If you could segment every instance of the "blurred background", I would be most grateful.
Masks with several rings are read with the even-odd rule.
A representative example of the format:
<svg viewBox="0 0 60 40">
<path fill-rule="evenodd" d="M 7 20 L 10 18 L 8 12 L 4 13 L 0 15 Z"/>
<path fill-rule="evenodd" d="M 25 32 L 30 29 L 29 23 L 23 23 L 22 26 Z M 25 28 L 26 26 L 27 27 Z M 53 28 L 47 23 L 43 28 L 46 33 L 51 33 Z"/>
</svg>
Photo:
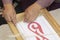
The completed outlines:
<svg viewBox="0 0 60 40">
<path fill-rule="evenodd" d="M 60 8 L 60 0 L 56 0 L 48 7 L 47 8 L 48 11 L 54 10 Z M 15 7 L 16 12 L 19 13 L 24 11 L 24 9 L 22 10 L 20 9 L 19 0 L 15 1 L 17 0 L 14 0 L 13 3 L 13 4 Z M 1 14 L 0 17 L 0 25 L 5 24 L 6 24 L 6 22 L 4 18 L 3 18 Z M 1 0 L 0 1 L 0 14 L 2 13 L 3 9 L 3 5 Z"/>
</svg>

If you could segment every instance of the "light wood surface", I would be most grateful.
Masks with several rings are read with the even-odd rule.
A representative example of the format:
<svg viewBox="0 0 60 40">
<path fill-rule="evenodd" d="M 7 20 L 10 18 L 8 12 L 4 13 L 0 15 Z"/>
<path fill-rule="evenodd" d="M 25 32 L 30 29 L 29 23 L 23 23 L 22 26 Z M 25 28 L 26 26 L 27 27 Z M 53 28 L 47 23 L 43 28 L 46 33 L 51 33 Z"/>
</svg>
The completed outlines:
<svg viewBox="0 0 60 40">
<path fill-rule="evenodd" d="M 17 40 L 23 40 L 22 36 L 20 34 L 17 29 L 12 22 L 8 22 L 10 28 L 14 35 L 15 35 L 16 39 Z M 19 20 L 21 21 L 22 19 L 24 14 L 23 13 L 21 14 L 17 14 L 17 20 Z M 20 20 L 20 19 L 21 19 L 21 20 Z"/>
<path fill-rule="evenodd" d="M 42 12 L 45 17 L 52 26 L 55 31 L 56 31 L 59 36 L 60 36 L 60 26 L 56 21 L 50 14 L 46 9 L 42 9 Z"/>
<path fill-rule="evenodd" d="M 55 31 L 56 31 L 59 36 L 60 36 L 60 25 L 58 25 L 56 21 L 54 19 L 49 13 L 46 9 L 41 9 L 43 10 L 39 10 L 41 11 L 40 15 L 44 15 L 44 16 L 52 26 Z M 23 40 L 22 36 L 20 35 L 17 29 L 12 22 L 8 22 L 9 25 L 11 30 L 15 36 L 16 35 L 17 35 L 16 38 L 18 40 Z M 21 14 L 17 14 L 17 20 L 22 21 L 24 17 L 24 13 L 19 13 Z"/>
</svg>

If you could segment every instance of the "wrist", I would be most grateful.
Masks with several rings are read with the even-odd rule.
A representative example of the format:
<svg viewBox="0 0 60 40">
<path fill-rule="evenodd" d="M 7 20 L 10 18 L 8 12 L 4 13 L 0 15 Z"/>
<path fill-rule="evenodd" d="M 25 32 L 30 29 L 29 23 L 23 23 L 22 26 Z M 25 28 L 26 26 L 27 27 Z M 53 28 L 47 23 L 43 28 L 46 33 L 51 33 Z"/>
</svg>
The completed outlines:
<svg viewBox="0 0 60 40">
<path fill-rule="evenodd" d="M 4 9 L 10 9 L 14 8 L 12 4 L 5 4 L 4 7 Z"/>
</svg>

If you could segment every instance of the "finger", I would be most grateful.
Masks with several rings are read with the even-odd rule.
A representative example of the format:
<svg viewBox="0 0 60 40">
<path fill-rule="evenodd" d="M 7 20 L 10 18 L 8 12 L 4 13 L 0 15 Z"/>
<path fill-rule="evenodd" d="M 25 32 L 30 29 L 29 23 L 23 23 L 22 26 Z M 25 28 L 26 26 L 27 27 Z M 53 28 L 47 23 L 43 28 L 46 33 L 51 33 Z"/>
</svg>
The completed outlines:
<svg viewBox="0 0 60 40">
<path fill-rule="evenodd" d="M 30 16 L 29 11 L 26 10 L 25 13 L 24 17 L 24 21 L 27 22 L 28 21 L 30 17 L 28 16 Z"/>
<path fill-rule="evenodd" d="M 24 18 L 24 22 L 27 22 L 29 20 L 26 18 Z"/>
<path fill-rule="evenodd" d="M 29 23 L 33 21 L 33 18 L 30 16 L 31 17 L 27 16 L 26 15 L 25 22 L 28 22 Z"/>
<path fill-rule="evenodd" d="M 6 16 L 6 14 L 4 17 L 7 22 L 11 22 L 11 20 L 10 16 Z"/>
<path fill-rule="evenodd" d="M 27 21 L 28 23 L 33 22 L 36 18 L 38 16 L 32 15 L 31 15 Z"/>
<path fill-rule="evenodd" d="M 16 17 L 14 17 L 13 22 L 15 25 L 17 22 Z"/>
<path fill-rule="evenodd" d="M 24 22 L 27 22 L 28 20 L 29 19 L 27 15 L 25 15 L 24 18 Z"/>
<path fill-rule="evenodd" d="M 13 14 L 11 17 L 13 23 L 16 24 L 17 22 L 16 18 L 16 14 Z"/>
<path fill-rule="evenodd" d="M 34 21 L 32 18 L 29 18 L 26 22 L 30 23 Z"/>
<path fill-rule="evenodd" d="M 25 16 L 24 21 L 25 22 L 29 23 L 32 22 L 32 18 L 26 18 Z"/>
<path fill-rule="evenodd" d="M 24 18 L 24 22 L 26 22 L 26 11 L 23 13 L 25 13 Z"/>
</svg>

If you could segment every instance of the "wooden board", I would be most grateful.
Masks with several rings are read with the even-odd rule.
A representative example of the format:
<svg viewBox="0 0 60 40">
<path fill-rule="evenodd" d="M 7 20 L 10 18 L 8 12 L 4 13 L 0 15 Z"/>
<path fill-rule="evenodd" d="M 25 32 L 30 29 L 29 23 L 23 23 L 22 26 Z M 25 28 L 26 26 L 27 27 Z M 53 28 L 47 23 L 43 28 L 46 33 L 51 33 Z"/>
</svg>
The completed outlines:
<svg viewBox="0 0 60 40">
<path fill-rule="evenodd" d="M 54 19 L 49 13 L 46 9 L 41 9 L 43 10 L 39 10 L 41 11 L 40 15 L 44 15 L 44 16 L 52 26 L 59 36 L 60 36 L 60 25 L 58 25 L 56 21 Z M 8 22 L 9 25 L 11 30 L 16 37 L 16 39 L 19 40 L 23 40 L 22 36 L 20 35 L 17 29 L 12 22 Z M 22 21 L 24 17 L 24 13 L 20 13 L 22 14 L 17 14 L 17 20 Z M 18 36 L 16 36 L 16 35 L 17 35 Z"/>
</svg>

